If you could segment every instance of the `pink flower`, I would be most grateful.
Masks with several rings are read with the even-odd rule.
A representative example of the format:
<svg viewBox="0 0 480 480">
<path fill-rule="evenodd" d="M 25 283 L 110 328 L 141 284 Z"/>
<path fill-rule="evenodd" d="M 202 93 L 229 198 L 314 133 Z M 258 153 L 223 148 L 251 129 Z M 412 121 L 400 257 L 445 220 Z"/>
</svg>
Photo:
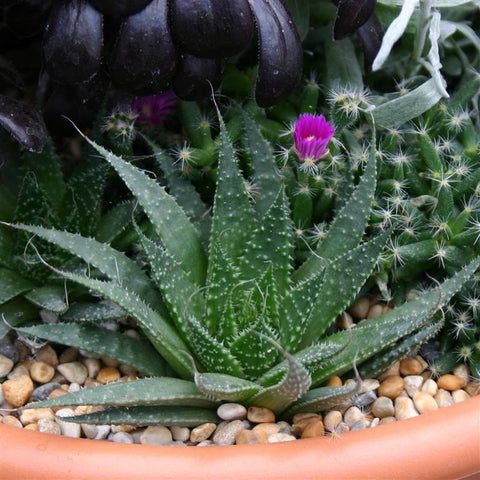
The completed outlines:
<svg viewBox="0 0 480 480">
<path fill-rule="evenodd" d="M 157 126 L 162 124 L 165 116 L 175 114 L 177 103 L 177 99 L 172 91 L 168 91 L 166 92 L 150 96 L 138 97 L 135 100 L 132 107 L 135 113 L 137 113 L 137 120 L 140 122 L 147 123 L 153 126 Z"/>
<path fill-rule="evenodd" d="M 293 132 L 295 149 L 299 159 L 302 160 L 308 159 L 310 163 L 315 163 L 327 153 L 327 146 L 335 131 L 334 127 L 327 121 L 323 115 L 301 114 L 295 124 L 294 134 Z"/>
</svg>

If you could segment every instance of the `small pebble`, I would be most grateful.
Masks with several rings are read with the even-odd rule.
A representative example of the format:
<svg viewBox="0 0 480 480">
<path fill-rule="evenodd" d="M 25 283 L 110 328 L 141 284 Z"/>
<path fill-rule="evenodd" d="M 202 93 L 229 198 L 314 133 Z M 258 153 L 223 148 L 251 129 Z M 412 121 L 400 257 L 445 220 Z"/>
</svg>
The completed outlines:
<svg viewBox="0 0 480 480">
<path fill-rule="evenodd" d="M 58 358 L 57 354 L 54 349 L 49 343 L 38 350 L 35 354 L 36 360 L 43 362 L 55 367 L 58 363 Z"/>
<path fill-rule="evenodd" d="M 213 433 L 217 428 L 216 424 L 212 423 L 204 423 L 192 429 L 190 435 L 190 441 L 194 443 L 198 443 L 208 439 Z"/>
<path fill-rule="evenodd" d="M 305 428 L 307 424 L 318 419 L 322 418 L 319 414 L 306 412 L 304 413 L 295 414 L 292 420 L 293 424 L 294 427 L 298 427 L 302 432 L 304 428 Z"/>
<path fill-rule="evenodd" d="M 240 430 L 237 434 L 235 438 L 235 445 L 252 444 L 263 444 L 268 442 L 268 436 L 264 432 L 260 431 L 256 431 L 244 429 L 245 430 Z"/>
<path fill-rule="evenodd" d="M 321 419 L 317 419 L 319 420 L 314 420 L 308 423 L 305 427 L 302 432 L 301 438 L 311 438 L 323 436 L 325 434 L 325 430 L 323 422 Z"/>
<path fill-rule="evenodd" d="M 480 382 L 476 381 L 470 381 L 465 387 L 465 391 L 471 396 L 475 396 L 479 394 L 480 394 Z"/>
<path fill-rule="evenodd" d="M 230 422 L 223 422 L 218 425 L 213 435 L 212 439 L 215 444 L 222 445 L 234 445 L 236 436 L 240 430 L 246 429 L 246 424 L 241 420 L 234 420 Z"/>
<path fill-rule="evenodd" d="M 352 317 L 348 312 L 344 311 L 344 312 L 340 314 L 337 320 L 337 324 L 340 329 L 346 330 L 354 326 L 355 324 Z"/>
<path fill-rule="evenodd" d="M 133 440 L 132 435 L 126 432 L 120 431 L 122 432 L 111 433 L 108 437 L 108 439 L 116 443 L 134 444 Z"/>
<path fill-rule="evenodd" d="M 394 416 L 395 409 L 394 407 L 393 400 L 385 396 L 381 396 L 376 399 L 371 408 L 373 415 L 382 419 L 383 418 L 391 416 Z"/>
<path fill-rule="evenodd" d="M 22 424 L 18 418 L 12 415 L 6 415 L 2 417 L 0 415 L 0 420 L 2 420 L 2 423 L 6 425 L 15 427 L 20 428 L 22 428 Z"/>
<path fill-rule="evenodd" d="M 378 396 L 385 396 L 389 398 L 394 399 L 400 395 L 404 388 L 404 382 L 403 378 L 398 375 L 393 375 L 386 378 L 380 385 L 378 389 Z"/>
<path fill-rule="evenodd" d="M 418 375 L 423 371 L 423 365 L 418 359 L 414 358 L 406 358 L 400 361 L 399 368 L 401 375 L 405 376 Z"/>
<path fill-rule="evenodd" d="M 70 417 L 75 415 L 74 410 L 70 408 L 62 408 L 56 411 L 56 423 L 60 426 L 61 430 L 63 436 L 74 438 L 80 438 L 81 434 L 81 428 L 80 424 L 69 422 L 60 419 L 63 417 Z"/>
<path fill-rule="evenodd" d="M 363 297 L 358 300 L 350 307 L 349 312 L 353 316 L 358 319 L 364 319 L 367 317 L 369 309 L 370 309 L 370 301 L 367 297 Z"/>
<path fill-rule="evenodd" d="M 421 388 L 421 392 L 422 391 L 429 394 L 429 395 L 434 396 L 436 395 L 438 391 L 438 387 L 436 382 L 432 379 L 426 379 Z"/>
<path fill-rule="evenodd" d="M 81 362 L 75 361 L 74 362 L 62 363 L 57 366 L 57 369 L 69 382 L 74 383 L 83 384 L 88 376 L 88 370 Z"/>
<path fill-rule="evenodd" d="M 367 318 L 370 319 L 376 318 L 384 313 L 383 311 L 384 307 L 382 304 L 375 304 L 370 307 L 368 311 Z"/>
<path fill-rule="evenodd" d="M 363 418 L 363 414 L 361 410 L 357 407 L 356 406 L 352 406 L 344 413 L 343 420 L 348 426 L 352 425 Z"/>
<path fill-rule="evenodd" d="M 359 394 L 366 393 L 372 391 L 377 390 L 380 384 L 379 380 L 373 379 L 367 379 L 363 380 L 360 387 Z"/>
<path fill-rule="evenodd" d="M 86 366 L 88 373 L 88 377 L 90 378 L 96 378 L 101 368 L 101 363 L 99 359 L 93 358 L 85 358 L 82 363 Z"/>
<path fill-rule="evenodd" d="M 11 371 L 13 369 L 14 363 L 11 359 L 6 356 L 2 354 L 0 354 L 0 377 L 6 377 Z"/>
<path fill-rule="evenodd" d="M 387 378 L 391 376 L 398 376 L 400 373 L 399 368 L 400 362 L 398 361 L 395 363 L 377 378 L 381 382 L 382 382 Z"/>
<path fill-rule="evenodd" d="M 414 417 L 419 415 L 418 411 L 415 408 L 413 401 L 408 397 L 397 397 L 395 400 L 395 418 L 398 420 L 402 420 Z"/>
<path fill-rule="evenodd" d="M 415 394 L 415 393 L 419 392 L 423 384 L 424 380 L 422 376 L 416 375 L 408 375 L 403 378 L 404 382 L 404 386 L 405 390 L 412 399 Z"/>
<path fill-rule="evenodd" d="M 326 386 L 331 387 L 335 387 L 342 386 L 343 384 L 342 379 L 338 376 L 331 376 L 326 383 Z"/>
<path fill-rule="evenodd" d="M 30 366 L 30 375 L 32 379 L 36 382 L 41 384 L 45 384 L 51 381 L 55 374 L 55 370 L 53 366 L 43 361 L 34 361 Z"/>
<path fill-rule="evenodd" d="M 219 406 L 217 410 L 217 415 L 223 420 L 229 421 L 234 420 L 244 420 L 247 416 L 247 409 L 243 405 L 236 403 L 226 403 Z"/>
<path fill-rule="evenodd" d="M 414 394 L 413 399 L 414 404 L 419 413 L 422 414 L 432 411 L 438 410 L 438 404 L 432 396 L 425 392 L 418 391 Z"/>
<path fill-rule="evenodd" d="M 176 441 L 187 442 L 190 438 L 190 429 L 186 427 L 174 426 L 170 427 L 170 428 L 172 435 L 173 440 Z"/>
<path fill-rule="evenodd" d="M 452 374 L 446 374 L 439 377 L 437 381 L 438 388 L 450 391 L 457 390 L 465 387 L 467 383 L 465 379 Z"/>
<path fill-rule="evenodd" d="M 459 403 L 470 398 L 470 396 L 466 391 L 462 390 L 456 390 L 451 393 L 452 397 L 454 403 Z"/>
<path fill-rule="evenodd" d="M 56 421 L 46 418 L 41 418 L 37 423 L 38 427 L 38 431 L 42 433 L 47 433 L 57 435 L 61 435 L 62 431 L 60 425 L 55 422 Z"/>
<path fill-rule="evenodd" d="M 68 348 L 67 348 L 59 355 L 58 360 L 59 363 L 68 363 L 76 361 L 78 358 L 78 353 L 79 355 L 78 349 L 70 347 Z"/>
<path fill-rule="evenodd" d="M 342 422 L 343 418 L 341 412 L 340 412 L 336 410 L 332 410 L 326 414 L 323 420 L 324 425 L 325 429 L 331 432 L 333 432 L 339 425 Z"/>
<path fill-rule="evenodd" d="M 7 380 L 2 384 L 5 401 L 15 408 L 25 405 L 28 401 L 34 390 L 34 385 L 29 375 L 23 374 Z"/>
<path fill-rule="evenodd" d="M 172 433 L 167 427 L 161 426 L 148 426 L 142 434 L 140 438 L 141 444 L 152 445 L 165 445 L 173 441 Z"/>
<path fill-rule="evenodd" d="M 440 408 L 444 408 L 453 405 L 454 402 L 451 393 L 448 391 L 440 388 L 434 398 Z"/>
<path fill-rule="evenodd" d="M 120 377 L 121 376 L 120 372 L 117 368 L 113 367 L 103 367 L 99 372 L 96 378 L 96 380 L 102 384 L 105 384 L 117 381 Z"/>
<path fill-rule="evenodd" d="M 252 429 L 252 431 L 257 432 L 261 435 L 265 437 L 265 440 L 270 435 L 274 433 L 278 433 L 281 429 L 281 426 L 275 423 L 262 423 L 255 425 Z"/>
<path fill-rule="evenodd" d="M 353 405 L 360 408 L 365 407 L 369 405 L 373 402 L 374 402 L 377 397 L 377 394 L 373 391 L 369 391 L 362 394 L 356 395 L 352 400 L 352 405 Z"/>
<path fill-rule="evenodd" d="M 47 383 L 39 386 L 34 389 L 32 396 L 33 399 L 37 401 L 42 401 L 47 399 L 52 391 L 53 391 L 60 388 L 60 384 L 51 382 Z"/>
<path fill-rule="evenodd" d="M 31 409 L 26 409 L 22 411 L 19 418 L 22 424 L 25 425 L 38 422 L 41 418 L 46 418 L 54 420 L 54 415 L 53 411 L 49 408 L 33 408 Z"/>
<path fill-rule="evenodd" d="M 85 437 L 90 439 L 101 440 L 105 439 L 110 434 L 111 429 L 109 425 L 101 425 L 81 424 L 81 428 Z"/>
<path fill-rule="evenodd" d="M 247 414 L 247 418 L 250 422 L 255 423 L 271 423 L 275 422 L 275 415 L 270 409 L 263 407 L 249 407 Z"/>
<path fill-rule="evenodd" d="M 270 435 L 268 438 L 268 443 L 276 443 L 292 441 L 296 440 L 295 436 L 283 433 L 277 433 Z"/>
<path fill-rule="evenodd" d="M 466 384 L 469 382 L 470 378 L 470 372 L 468 367 L 466 364 L 463 364 L 459 365 L 454 369 L 453 374 L 456 376 L 464 379 Z"/>
</svg>

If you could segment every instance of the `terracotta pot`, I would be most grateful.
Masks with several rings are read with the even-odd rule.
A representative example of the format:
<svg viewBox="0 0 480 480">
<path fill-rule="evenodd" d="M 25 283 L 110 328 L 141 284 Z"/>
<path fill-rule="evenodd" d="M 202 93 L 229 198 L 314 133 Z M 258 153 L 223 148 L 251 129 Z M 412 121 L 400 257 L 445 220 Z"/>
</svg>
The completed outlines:
<svg viewBox="0 0 480 480">
<path fill-rule="evenodd" d="M 111 442 L 74 439 L 27 431 L 0 424 L 0 476 L 2 480 L 102 479 L 196 479 L 220 480 L 291 479 L 299 480 L 320 479 L 351 479 L 428 480 L 480 478 L 480 396 L 453 406 L 404 421 L 346 434 L 337 439 L 321 438 L 266 445 L 252 445 L 198 448 L 115 444 Z"/>
</svg>

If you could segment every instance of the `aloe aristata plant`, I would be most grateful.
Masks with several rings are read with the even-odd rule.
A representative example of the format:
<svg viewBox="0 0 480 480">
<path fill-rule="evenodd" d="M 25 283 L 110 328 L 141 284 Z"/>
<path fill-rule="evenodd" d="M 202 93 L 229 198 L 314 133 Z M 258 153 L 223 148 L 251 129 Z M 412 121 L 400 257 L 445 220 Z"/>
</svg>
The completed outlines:
<svg viewBox="0 0 480 480">
<path fill-rule="evenodd" d="M 130 259 L 106 244 L 75 234 L 29 225 L 15 225 L 75 254 L 89 264 L 96 276 L 56 270 L 68 280 L 82 284 L 117 304 L 134 318 L 159 355 L 148 356 L 109 344 L 91 329 L 86 335 L 84 325 L 69 324 L 43 325 L 21 328 L 22 332 L 92 351 L 104 351 L 152 377 L 96 387 L 34 404 L 38 406 L 71 405 L 104 405 L 107 409 L 67 419 L 85 423 L 193 425 L 216 419 L 215 409 L 221 402 L 232 401 L 269 408 L 287 418 L 298 412 L 322 410 L 355 393 L 359 382 L 337 388 L 321 386 L 331 375 L 347 373 L 356 364 L 362 373 L 379 371 L 406 354 L 437 332 L 443 322 L 438 310 L 478 268 L 478 261 L 470 264 L 436 289 L 377 318 L 357 326 L 352 330 L 326 335 L 336 318 L 353 300 L 369 277 L 388 238 L 389 232 L 364 239 L 376 185 L 376 159 L 373 151 L 358 185 L 332 222 L 323 240 L 300 266 L 293 263 L 294 231 L 290 206 L 270 147 L 251 118 L 242 114 L 248 167 L 254 172 L 258 194 L 254 202 L 248 194 L 235 150 L 221 117 L 218 177 L 209 236 L 202 234 L 201 218 L 179 206 L 186 200 L 178 189 L 178 201 L 143 171 L 88 140 L 122 178 L 149 219 L 153 233 L 148 236 L 137 226 L 137 232 L 150 270 L 150 278 Z M 158 374 L 165 361 L 172 370 L 172 375 Z"/>
</svg>

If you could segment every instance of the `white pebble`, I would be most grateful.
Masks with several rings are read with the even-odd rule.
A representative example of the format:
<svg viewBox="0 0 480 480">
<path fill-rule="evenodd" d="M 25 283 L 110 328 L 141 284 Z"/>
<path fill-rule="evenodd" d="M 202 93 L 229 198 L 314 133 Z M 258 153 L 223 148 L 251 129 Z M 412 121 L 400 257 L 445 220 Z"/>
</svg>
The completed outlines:
<svg viewBox="0 0 480 480">
<path fill-rule="evenodd" d="M 432 379 L 427 379 L 422 386 L 421 391 L 422 391 L 429 394 L 429 395 L 434 396 L 436 395 L 438 391 L 438 387 L 436 382 Z"/>
<path fill-rule="evenodd" d="M 125 432 L 117 432 L 115 433 L 111 433 L 108 437 L 108 439 L 116 443 L 120 443 L 133 444 L 133 439 L 131 435 L 129 433 Z"/>
<path fill-rule="evenodd" d="M 61 435 L 61 427 L 53 420 L 47 418 L 43 418 L 38 421 L 37 426 L 38 424 L 38 431 L 42 433 L 46 433 L 58 435 Z"/>
<path fill-rule="evenodd" d="M 0 377 L 6 377 L 11 371 L 14 365 L 14 362 L 9 358 L 1 354 L 0 355 Z"/>
<path fill-rule="evenodd" d="M 404 396 L 406 397 L 397 397 L 395 400 L 395 418 L 398 420 L 402 420 L 414 417 L 419 415 L 418 411 L 416 410 L 413 402 L 411 398 Z"/>
<path fill-rule="evenodd" d="M 109 425 L 101 425 L 81 424 L 81 428 L 85 436 L 90 439 L 101 440 L 105 439 L 110 434 L 111 429 Z"/>
<path fill-rule="evenodd" d="M 292 435 L 278 432 L 273 434 L 269 435 L 268 439 L 268 443 L 276 443 L 292 441 L 296 440 L 296 437 Z"/>
<path fill-rule="evenodd" d="M 217 410 L 217 415 L 223 420 L 229 421 L 234 420 L 244 420 L 247 416 L 247 409 L 243 405 L 235 403 L 226 403 L 219 406 Z"/>
<path fill-rule="evenodd" d="M 421 388 L 423 384 L 424 380 L 422 376 L 416 375 L 408 375 L 403 378 L 404 380 L 404 387 L 408 395 L 412 398 Z"/>
<path fill-rule="evenodd" d="M 172 435 L 173 440 L 175 441 L 179 441 L 184 442 L 189 440 L 190 436 L 190 429 L 186 427 L 172 426 L 170 428 Z"/>
<path fill-rule="evenodd" d="M 173 439 L 171 431 L 166 427 L 162 426 L 148 426 L 145 430 L 140 437 L 141 444 L 152 445 L 165 445 L 172 442 Z"/>
<path fill-rule="evenodd" d="M 63 436 L 74 438 L 80 438 L 81 434 L 81 428 L 80 424 L 70 422 L 61 420 L 61 418 L 74 416 L 75 414 L 73 409 L 69 408 L 62 408 L 56 412 L 56 423 L 60 426 Z"/>
<path fill-rule="evenodd" d="M 88 371 L 86 367 L 81 363 L 77 361 L 73 361 L 75 362 L 70 362 L 57 365 L 57 371 L 63 375 L 70 383 L 77 383 L 83 385 L 88 375 Z"/>
</svg>

